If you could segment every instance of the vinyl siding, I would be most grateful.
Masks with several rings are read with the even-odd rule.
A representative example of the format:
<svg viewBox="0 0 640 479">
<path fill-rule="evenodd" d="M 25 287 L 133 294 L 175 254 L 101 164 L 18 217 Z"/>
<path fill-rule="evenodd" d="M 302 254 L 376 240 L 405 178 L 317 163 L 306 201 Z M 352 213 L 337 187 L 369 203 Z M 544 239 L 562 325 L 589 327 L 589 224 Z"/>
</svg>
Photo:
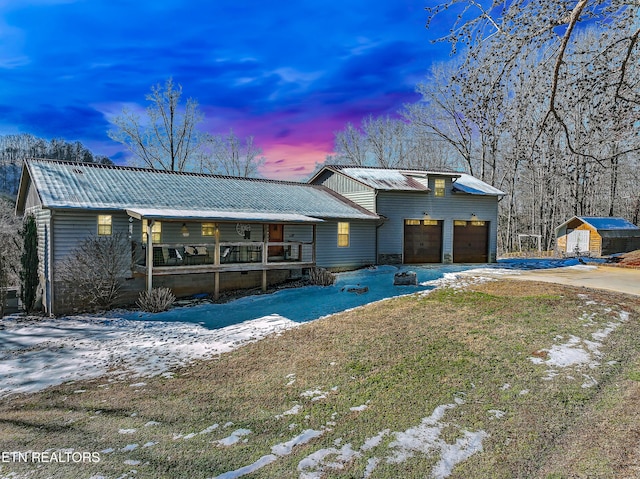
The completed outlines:
<svg viewBox="0 0 640 479">
<path fill-rule="evenodd" d="M 85 239 L 91 236 L 97 235 L 97 222 L 99 214 L 111 214 L 113 218 L 112 227 L 112 233 L 120 232 L 124 234 L 128 234 L 129 228 L 128 216 L 124 213 L 120 212 L 98 211 L 93 212 L 84 210 L 80 211 L 58 210 L 53 213 L 52 222 L 53 236 L 55 240 L 53 244 L 53 255 L 52 259 L 54 264 L 68 255 Z"/>
<path fill-rule="evenodd" d="M 450 190 L 450 180 L 447 180 L 446 197 L 434 197 L 433 192 L 427 193 L 392 192 L 379 192 L 377 204 L 378 213 L 388 218 L 378 231 L 378 253 L 384 255 L 397 255 L 403 253 L 404 240 L 403 235 L 405 218 L 423 219 L 428 212 L 430 219 L 443 220 L 443 259 L 448 262 L 452 260 L 453 240 L 453 221 L 457 219 L 468 221 L 473 213 L 479 220 L 489 221 L 489 256 L 491 261 L 495 261 L 497 240 L 497 198 L 492 196 L 475 196 L 463 194 L 453 194 Z"/>
<path fill-rule="evenodd" d="M 25 212 L 35 207 L 40 207 L 41 203 L 40 199 L 37 193 L 37 191 L 32 182 L 29 182 L 26 198 L 25 207 Z"/>
<path fill-rule="evenodd" d="M 317 244 L 316 249 L 317 253 L 316 264 L 321 267 L 337 269 L 355 269 L 359 267 L 375 264 L 375 239 L 376 229 L 375 222 L 355 221 L 350 221 L 350 241 L 348 247 L 337 247 L 337 221 L 328 221 L 317 226 L 316 240 Z"/>
<path fill-rule="evenodd" d="M 376 213 L 375 191 L 374 189 L 350 178 L 342 174 L 327 171 L 313 182 L 325 186 L 338 193 L 362 207 L 372 212 Z"/>
</svg>

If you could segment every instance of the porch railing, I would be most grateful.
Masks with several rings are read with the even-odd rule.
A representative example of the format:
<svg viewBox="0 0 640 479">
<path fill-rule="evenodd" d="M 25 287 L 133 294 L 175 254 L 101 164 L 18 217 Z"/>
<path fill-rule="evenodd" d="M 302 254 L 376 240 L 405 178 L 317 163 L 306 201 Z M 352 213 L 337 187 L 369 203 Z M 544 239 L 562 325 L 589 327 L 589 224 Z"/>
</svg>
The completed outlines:
<svg viewBox="0 0 640 479">
<path fill-rule="evenodd" d="M 153 267 L 160 267 L 213 265 L 211 266 L 258 264 L 264 265 L 281 263 L 311 263 L 315 262 L 313 242 L 221 242 L 217 243 L 185 244 L 173 243 L 157 243 L 153 245 Z M 139 266 L 146 266 L 146 245 L 142 243 L 134 243 L 134 261 Z M 218 247 L 219 255 L 215 254 Z"/>
</svg>

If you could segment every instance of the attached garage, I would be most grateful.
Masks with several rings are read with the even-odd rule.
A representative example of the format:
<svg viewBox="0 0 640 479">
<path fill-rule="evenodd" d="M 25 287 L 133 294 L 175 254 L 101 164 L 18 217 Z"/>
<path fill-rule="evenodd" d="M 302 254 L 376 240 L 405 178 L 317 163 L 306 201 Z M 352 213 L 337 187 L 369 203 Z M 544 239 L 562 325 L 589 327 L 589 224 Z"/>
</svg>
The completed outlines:
<svg viewBox="0 0 640 479">
<path fill-rule="evenodd" d="M 489 221 L 478 221 L 454 220 L 453 245 L 453 261 L 456 263 L 488 263 L 489 234 Z"/>
<path fill-rule="evenodd" d="M 443 221 L 433 220 L 405 219 L 404 224 L 404 263 L 409 264 L 432 263 L 440 263 L 442 260 L 442 239 Z"/>
</svg>

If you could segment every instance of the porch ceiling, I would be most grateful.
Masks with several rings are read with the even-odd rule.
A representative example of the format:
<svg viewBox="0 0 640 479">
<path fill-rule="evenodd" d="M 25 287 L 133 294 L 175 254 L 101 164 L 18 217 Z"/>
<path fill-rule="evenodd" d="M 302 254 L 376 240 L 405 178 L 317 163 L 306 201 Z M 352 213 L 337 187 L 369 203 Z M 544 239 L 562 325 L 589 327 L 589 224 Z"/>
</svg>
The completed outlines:
<svg viewBox="0 0 640 479">
<path fill-rule="evenodd" d="M 177 220 L 180 221 L 190 220 L 205 221 L 221 221 L 256 222 L 305 223 L 319 223 L 325 220 L 299 214 L 285 213 L 247 212 L 207 210 L 162 209 L 146 208 L 133 208 L 125 210 L 128 215 L 137 219 Z"/>
</svg>

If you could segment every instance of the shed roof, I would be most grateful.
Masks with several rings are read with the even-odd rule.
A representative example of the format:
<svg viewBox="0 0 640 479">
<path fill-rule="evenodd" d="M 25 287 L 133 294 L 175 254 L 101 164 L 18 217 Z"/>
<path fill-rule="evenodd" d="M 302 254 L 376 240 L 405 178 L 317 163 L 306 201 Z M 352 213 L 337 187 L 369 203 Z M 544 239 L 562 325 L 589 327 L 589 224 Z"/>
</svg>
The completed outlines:
<svg viewBox="0 0 640 479">
<path fill-rule="evenodd" d="M 377 190 L 396 191 L 428 191 L 428 177 L 448 177 L 453 180 L 453 191 L 476 195 L 503 196 L 503 192 L 480 180 L 470 175 L 456 172 L 435 171 L 411 169 L 402 169 L 341 165 L 326 165 L 323 170 L 340 172 L 365 185 Z M 311 181 L 318 176 L 320 171 Z"/>
<path fill-rule="evenodd" d="M 302 183 L 240 178 L 201 174 L 170 172 L 150 169 L 45 160 L 28 160 L 24 165 L 17 206 L 18 213 L 23 212 L 29 180 L 33 182 L 43 206 L 52 209 L 135 210 L 178 217 L 183 212 L 185 217 L 194 215 L 208 219 L 237 219 L 261 221 L 310 221 L 320 219 L 377 219 L 376 215 L 346 200 L 324 187 Z"/>
<path fill-rule="evenodd" d="M 599 231 L 618 231 L 623 230 L 640 232 L 640 228 L 627 220 L 619 217 L 605 217 L 583 216 L 574 216 L 556 228 L 556 231 L 566 226 L 576 220 L 586 223 Z"/>
</svg>

